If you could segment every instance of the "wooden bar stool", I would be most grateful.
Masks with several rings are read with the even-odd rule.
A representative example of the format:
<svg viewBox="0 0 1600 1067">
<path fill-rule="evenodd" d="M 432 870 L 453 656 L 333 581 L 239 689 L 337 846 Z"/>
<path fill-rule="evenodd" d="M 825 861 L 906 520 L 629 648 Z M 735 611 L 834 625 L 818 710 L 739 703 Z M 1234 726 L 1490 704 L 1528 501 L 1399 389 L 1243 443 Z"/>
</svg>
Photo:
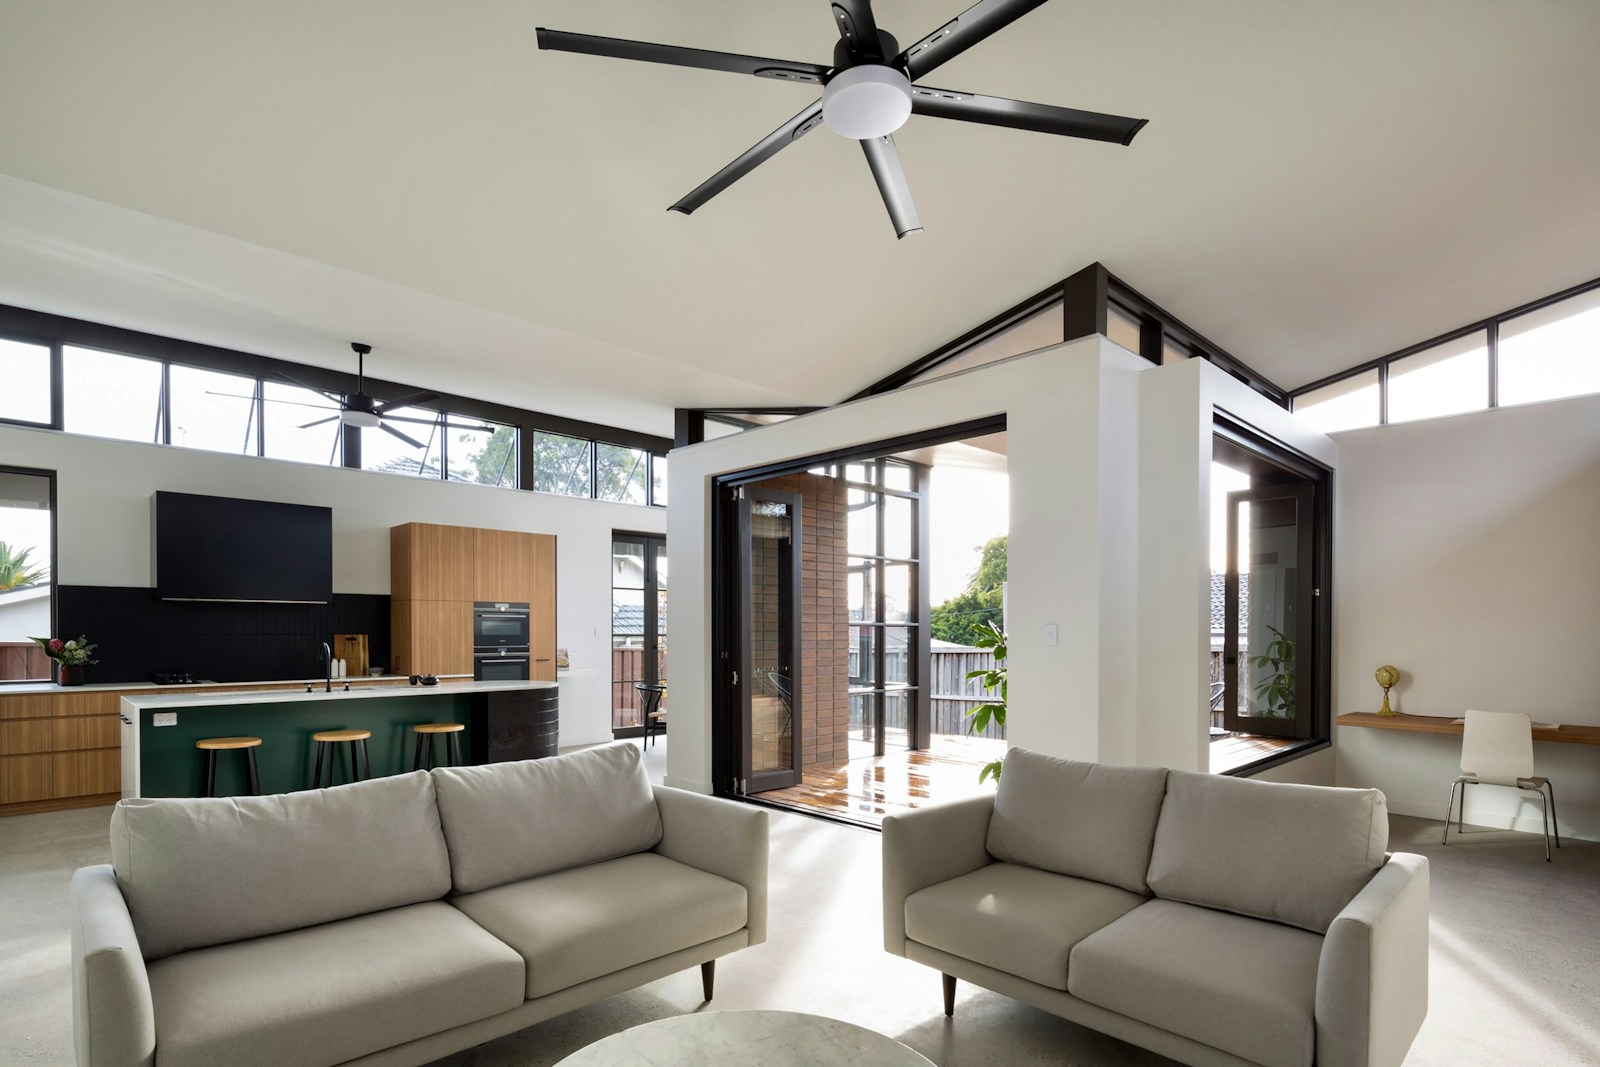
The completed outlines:
<svg viewBox="0 0 1600 1067">
<path fill-rule="evenodd" d="M 261 795 L 255 749 L 263 743 L 261 738 L 244 736 L 200 739 L 194 746 L 205 753 L 202 797 L 215 797 L 215 776 L 217 751 L 242 750 L 246 761 L 245 767 L 249 795 Z"/>
<path fill-rule="evenodd" d="M 448 735 L 447 766 L 460 766 L 462 762 L 459 743 L 459 737 L 465 726 L 461 723 L 431 723 L 414 725 L 412 729 L 415 736 L 415 749 L 413 770 L 433 769 L 434 763 L 434 738 L 438 735 Z"/>
<path fill-rule="evenodd" d="M 326 788 L 334 784 L 334 753 L 329 746 L 346 743 L 348 781 L 355 782 L 371 778 L 370 760 L 366 742 L 373 735 L 369 729 L 340 729 L 315 732 L 311 737 L 316 744 L 316 757 L 312 788 L 323 788 L 324 755 L 326 748 Z M 360 757 L 359 768 L 356 757 L 358 750 Z"/>
</svg>

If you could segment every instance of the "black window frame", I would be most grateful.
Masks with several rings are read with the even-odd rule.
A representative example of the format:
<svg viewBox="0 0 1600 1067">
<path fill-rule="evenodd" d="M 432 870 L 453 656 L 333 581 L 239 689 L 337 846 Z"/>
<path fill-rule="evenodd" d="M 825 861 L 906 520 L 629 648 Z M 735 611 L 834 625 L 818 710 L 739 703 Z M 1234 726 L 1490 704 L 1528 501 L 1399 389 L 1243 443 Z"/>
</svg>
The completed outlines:
<svg viewBox="0 0 1600 1067">
<path fill-rule="evenodd" d="M 173 364 L 254 378 L 255 449 L 242 456 L 267 459 L 263 415 L 265 382 L 274 381 L 340 394 L 354 392 L 358 381 L 355 374 L 7 305 L 0 305 L 0 337 L 25 343 L 47 345 L 50 350 L 50 423 L 0 419 L 0 424 L 65 432 L 64 347 L 71 346 L 159 362 L 162 376 L 155 444 L 171 446 L 170 371 Z M 654 464 L 674 446 L 671 439 L 625 428 L 584 421 L 454 394 L 439 393 L 435 399 L 409 405 L 440 414 L 442 431 L 454 417 L 513 427 L 517 433 L 515 490 L 534 492 L 533 435 L 542 431 L 589 441 L 592 466 L 599 443 L 645 451 L 645 503 L 630 506 L 660 507 L 653 502 Z M 342 435 L 338 462 L 327 466 L 363 471 L 360 428 L 345 426 Z M 374 399 L 394 398 L 415 392 L 418 386 L 367 377 L 364 384 Z M 448 440 L 440 442 L 440 480 L 473 485 L 449 477 Z M 591 472 L 589 499 L 596 499 L 597 483 Z"/>
</svg>

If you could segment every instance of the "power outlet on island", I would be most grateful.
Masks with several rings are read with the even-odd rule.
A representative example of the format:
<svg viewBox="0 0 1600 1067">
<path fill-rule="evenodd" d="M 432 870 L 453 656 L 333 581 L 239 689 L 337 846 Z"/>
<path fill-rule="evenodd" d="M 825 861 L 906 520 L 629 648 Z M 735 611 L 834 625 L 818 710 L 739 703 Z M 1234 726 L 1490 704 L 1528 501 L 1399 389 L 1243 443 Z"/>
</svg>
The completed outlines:
<svg viewBox="0 0 1600 1067">
<path fill-rule="evenodd" d="M 156 727 L 177 726 L 177 712 L 154 712 L 152 715 L 152 726 Z"/>
<path fill-rule="evenodd" d="M 1057 624 L 1045 624 L 1043 628 L 1043 644 L 1046 646 L 1057 646 L 1059 637 Z"/>
</svg>

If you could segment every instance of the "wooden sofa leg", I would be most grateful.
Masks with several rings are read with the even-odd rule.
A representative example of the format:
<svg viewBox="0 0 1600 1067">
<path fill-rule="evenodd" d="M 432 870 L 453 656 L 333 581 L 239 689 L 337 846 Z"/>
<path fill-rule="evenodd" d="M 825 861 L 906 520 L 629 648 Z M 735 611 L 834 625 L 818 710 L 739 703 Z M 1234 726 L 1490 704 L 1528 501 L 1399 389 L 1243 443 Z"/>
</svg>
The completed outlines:
<svg viewBox="0 0 1600 1067">
<path fill-rule="evenodd" d="M 701 964 L 703 991 L 703 1000 L 709 1003 L 713 998 L 715 967 L 715 959 Z"/>
<path fill-rule="evenodd" d="M 956 986 L 956 977 L 949 974 L 942 974 L 944 1012 L 946 1016 L 953 1016 Z"/>
</svg>

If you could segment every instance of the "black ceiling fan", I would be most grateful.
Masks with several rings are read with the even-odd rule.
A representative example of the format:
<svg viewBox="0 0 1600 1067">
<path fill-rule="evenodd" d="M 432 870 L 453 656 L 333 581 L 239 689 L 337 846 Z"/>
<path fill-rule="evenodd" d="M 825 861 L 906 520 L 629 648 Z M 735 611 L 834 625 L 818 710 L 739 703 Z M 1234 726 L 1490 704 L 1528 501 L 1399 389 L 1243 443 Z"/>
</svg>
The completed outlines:
<svg viewBox="0 0 1600 1067">
<path fill-rule="evenodd" d="M 358 374 L 357 391 L 341 395 L 318 389 L 313 389 L 337 404 L 337 414 L 302 425 L 301 430 L 337 420 L 343 425 L 364 428 L 379 428 L 419 449 L 427 446 L 388 424 L 392 422 L 410 422 L 428 425 L 435 423 L 437 419 L 423 419 L 387 413 L 410 405 L 439 399 L 440 393 L 428 391 L 419 391 L 388 401 L 378 401 L 364 393 L 364 356 L 371 352 L 371 345 L 353 342 L 350 347 L 358 354 Z M 313 388 L 296 381 L 303 388 Z"/>
<path fill-rule="evenodd" d="M 669 208 L 688 215 L 819 123 L 860 142 L 899 238 L 922 229 L 892 136 L 910 113 L 1125 144 L 1149 121 L 912 84 L 943 64 L 1046 2 L 1042 0 L 982 0 L 902 51 L 895 37 L 877 27 L 869 0 L 832 0 L 832 13 L 841 35 L 830 66 L 594 36 L 537 28 L 538 48 L 724 71 L 823 85 L 822 96 Z"/>
</svg>

